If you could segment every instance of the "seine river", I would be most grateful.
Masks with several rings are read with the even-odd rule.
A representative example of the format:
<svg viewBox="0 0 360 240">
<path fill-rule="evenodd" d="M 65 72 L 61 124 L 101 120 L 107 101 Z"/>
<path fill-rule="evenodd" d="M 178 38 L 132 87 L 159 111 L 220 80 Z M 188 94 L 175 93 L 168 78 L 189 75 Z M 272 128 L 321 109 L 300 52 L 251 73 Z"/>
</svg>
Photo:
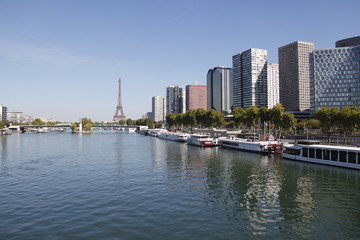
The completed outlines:
<svg viewBox="0 0 360 240">
<path fill-rule="evenodd" d="M 128 134 L 116 131 L 96 131 L 91 134 L 52 133 L 42 134 L 15 134 L 8 136 L 0 136 L 0 239 L 52 239 L 234 239 L 360 239 L 360 171 L 290 161 L 275 157 L 218 148 L 204 149 L 136 134 Z"/>
</svg>

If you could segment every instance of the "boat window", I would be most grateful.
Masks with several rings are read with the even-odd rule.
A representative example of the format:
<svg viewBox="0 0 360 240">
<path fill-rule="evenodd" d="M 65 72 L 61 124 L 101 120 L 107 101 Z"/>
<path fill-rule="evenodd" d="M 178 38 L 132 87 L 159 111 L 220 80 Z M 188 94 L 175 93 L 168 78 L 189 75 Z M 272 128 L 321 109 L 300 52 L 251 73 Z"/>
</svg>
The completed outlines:
<svg viewBox="0 0 360 240">
<path fill-rule="evenodd" d="M 354 152 L 348 152 L 348 162 L 351 163 L 356 164 L 356 153 Z"/>
<path fill-rule="evenodd" d="M 336 150 L 331 150 L 331 160 L 334 161 L 338 161 L 338 151 Z"/>
<path fill-rule="evenodd" d="M 308 148 L 303 148 L 303 157 L 308 157 Z"/>
<path fill-rule="evenodd" d="M 328 150 L 324 150 L 323 153 L 324 154 L 323 159 L 326 160 L 330 160 L 330 151 Z"/>
<path fill-rule="evenodd" d="M 316 158 L 318 159 L 322 159 L 322 149 L 316 149 Z"/>
<path fill-rule="evenodd" d="M 284 151 L 288 154 L 295 155 L 300 155 L 300 149 L 295 149 L 288 148 Z"/>
<path fill-rule="evenodd" d="M 340 160 L 339 158 L 340 162 L 347 162 L 347 152 L 345 151 L 340 151 Z"/>
<path fill-rule="evenodd" d="M 311 148 L 309 150 L 309 156 L 310 158 L 314 158 L 315 156 L 315 149 Z"/>
</svg>

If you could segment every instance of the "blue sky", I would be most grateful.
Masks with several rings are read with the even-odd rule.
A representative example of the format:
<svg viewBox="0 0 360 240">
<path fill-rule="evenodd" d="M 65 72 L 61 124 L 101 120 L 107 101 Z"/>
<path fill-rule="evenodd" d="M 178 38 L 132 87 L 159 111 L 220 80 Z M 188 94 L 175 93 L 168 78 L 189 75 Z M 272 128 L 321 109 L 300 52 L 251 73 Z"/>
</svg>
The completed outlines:
<svg viewBox="0 0 360 240">
<path fill-rule="evenodd" d="M 334 47 L 337 40 L 360 35 L 360 0 L 326 1 L 315 0 L 293 1 L 243 1 L 185 0 L 181 1 L 169 0 L 142 0 L 136 1 L 106 0 L 102 1 L 86 0 L 0 0 L 0 104 L 5 104 L 11 110 L 21 111 L 26 114 L 66 121 L 75 121 L 82 117 L 88 117 L 95 121 L 110 121 L 115 112 L 117 100 L 118 78 L 122 77 L 122 98 L 125 115 L 129 118 L 138 119 L 145 113 L 151 110 L 151 96 L 165 96 L 166 86 L 175 84 L 184 86 L 197 81 L 201 84 L 206 84 L 206 74 L 209 69 L 218 66 L 232 67 L 232 56 L 250 48 L 268 49 L 268 59 L 270 63 L 277 63 L 277 47 L 299 40 L 313 42 L 316 49 Z"/>
</svg>

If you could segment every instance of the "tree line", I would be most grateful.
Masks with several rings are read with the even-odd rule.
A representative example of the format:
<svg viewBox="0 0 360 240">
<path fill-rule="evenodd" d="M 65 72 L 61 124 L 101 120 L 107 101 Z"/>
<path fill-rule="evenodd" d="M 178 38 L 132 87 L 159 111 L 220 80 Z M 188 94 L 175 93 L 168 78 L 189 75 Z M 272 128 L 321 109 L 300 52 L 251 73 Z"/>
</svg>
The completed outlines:
<svg viewBox="0 0 360 240">
<path fill-rule="evenodd" d="M 349 106 L 347 107 L 339 108 L 335 107 L 327 108 L 322 108 L 315 111 L 314 117 L 320 121 L 320 128 L 321 132 L 327 135 L 329 143 L 331 140 L 331 135 L 336 132 L 340 132 L 344 133 L 345 145 L 348 135 L 352 134 L 356 129 L 360 129 L 360 109 L 355 106 Z"/>
<path fill-rule="evenodd" d="M 185 113 L 175 114 L 168 114 L 166 117 L 166 123 L 169 128 L 196 127 L 202 128 L 223 127 L 227 127 L 255 129 L 267 129 L 270 131 L 277 131 L 288 130 L 294 127 L 296 120 L 293 114 L 288 113 L 284 113 L 284 109 L 280 103 L 272 108 L 260 107 L 253 106 L 246 109 L 240 108 L 236 108 L 232 109 L 232 120 L 225 121 L 223 114 L 215 110 L 206 110 L 202 109 L 190 110 Z"/>
</svg>

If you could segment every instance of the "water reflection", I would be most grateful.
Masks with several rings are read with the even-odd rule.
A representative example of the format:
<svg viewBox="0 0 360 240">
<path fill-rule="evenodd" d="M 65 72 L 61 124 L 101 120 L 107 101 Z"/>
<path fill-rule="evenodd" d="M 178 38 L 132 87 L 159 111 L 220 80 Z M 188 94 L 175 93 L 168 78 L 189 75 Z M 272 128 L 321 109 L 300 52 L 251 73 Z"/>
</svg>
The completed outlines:
<svg viewBox="0 0 360 240">
<path fill-rule="evenodd" d="M 3 183 L 3 179 L 7 174 L 8 169 L 7 162 L 7 138 L 10 136 L 0 136 L 0 184 Z"/>
</svg>

